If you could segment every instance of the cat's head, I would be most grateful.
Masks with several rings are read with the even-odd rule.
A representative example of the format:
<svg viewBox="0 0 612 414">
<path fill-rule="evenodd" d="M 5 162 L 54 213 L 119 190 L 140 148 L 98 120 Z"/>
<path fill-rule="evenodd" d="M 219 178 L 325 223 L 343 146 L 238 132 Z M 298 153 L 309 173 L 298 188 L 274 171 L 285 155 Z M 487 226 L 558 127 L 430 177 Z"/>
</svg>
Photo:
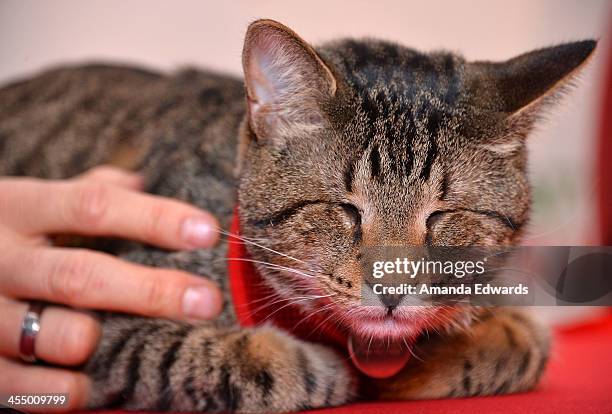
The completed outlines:
<svg viewBox="0 0 612 414">
<path fill-rule="evenodd" d="M 322 298 L 297 301 L 304 307 L 336 313 L 349 329 L 359 330 L 366 334 L 399 335 L 417 331 L 436 317 L 435 311 L 403 307 L 364 310 L 360 305 L 361 279 L 361 254 L 364 246 L 481 245 L 510 245 L 516 243 L 526 223 L 531 202 L 526 171 L 526 136 L 541 112 L 563 89 L 595 49 L 595 41 L 583 41 L 537 50 L 503 62 L 468 62 L 459 56 L 447 52 L 424 54 L 393 43 L 375 40 L 340 40 L 314 49 L 288 28 L 269 19 L 251 23 L 246 36 L 243 59 L 249 111 L 242 130 L 240 157 L 239 209 L 242 235 L 266 247 L 247 246 L 254 259 L 263 262 L 257 268 L 277 293 L 285 298 L 315 296 Z"/>
</svg>

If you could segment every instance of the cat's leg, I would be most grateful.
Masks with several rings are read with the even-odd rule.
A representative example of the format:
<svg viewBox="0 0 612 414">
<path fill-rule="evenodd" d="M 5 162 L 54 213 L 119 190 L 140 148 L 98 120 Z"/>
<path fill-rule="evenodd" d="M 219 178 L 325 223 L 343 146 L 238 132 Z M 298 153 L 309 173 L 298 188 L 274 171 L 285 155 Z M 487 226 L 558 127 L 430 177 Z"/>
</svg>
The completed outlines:
<svg viewBox="0 0 612 414">
<path fill-rule="evenodd" d="M 494 308 L 482 313 L 480 319 L 464 331 L 448 336 L 440 336 L 421 343 L 414 351 L 420 359 L 414 358 L 401 373 L 389 379 L 372 382 L 375 398 L 392 399 L 421 399 L 503 394 L 530 390 L 538 383 L 547 361 L 549 353 L 550 341 L 548 329 L 519 308 Z"/>
<path fill-rule="evenodd" d="M 94 358 L 88 363 L 86 370 L 92 380 L 90 407 L 117 407 L 130 409 L 164 411 L 243 412 L 250 413 L 294 411 L 309 408 L 340 405 L 351 399 L 355 386 L 355 378 L 347 363 L 331 349 L 298 340 L 272 327 L 262 327 L 250 329 L 228 329 L 205 325 L 193 326 L 167 321 L 113 316 L 103 324 L 103 338 Z"/>
</svg>

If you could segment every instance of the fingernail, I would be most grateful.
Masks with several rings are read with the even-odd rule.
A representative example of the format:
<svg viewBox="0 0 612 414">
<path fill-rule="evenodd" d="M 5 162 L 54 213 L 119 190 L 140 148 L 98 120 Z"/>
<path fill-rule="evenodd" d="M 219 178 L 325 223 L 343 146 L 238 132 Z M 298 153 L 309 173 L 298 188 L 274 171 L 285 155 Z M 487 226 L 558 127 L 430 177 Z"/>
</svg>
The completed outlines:
<svg viewBox="0 0 612 414">
<path fill-rule="evenodd" d="M 219 311 L 219 307 L 217 295 L 214 294 L 208 286 L 199 286 L 197 287 L 191 287 L 186 290 L 183 296 L 183 311 L 186 317 L 201 319 L 211 319 L 217 316 Z"/>
<path fill-rule="evenodd" d="M 192 217 L 185 220 L 182 227 L 182 238 L 194 247 L 207 247 L 212 245 L 216 239 L 216 234 L 214 226 L 209 219 L 202 217 Z"/>
</svg>

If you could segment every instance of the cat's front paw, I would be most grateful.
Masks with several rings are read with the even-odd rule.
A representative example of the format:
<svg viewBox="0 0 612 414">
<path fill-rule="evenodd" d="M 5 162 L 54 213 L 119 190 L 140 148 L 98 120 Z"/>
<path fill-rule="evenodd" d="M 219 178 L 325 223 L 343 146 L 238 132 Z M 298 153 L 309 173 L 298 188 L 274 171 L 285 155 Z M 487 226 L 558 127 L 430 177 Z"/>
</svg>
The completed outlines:
<svg viewBox="0 0 612 414">
<path fill-rule="evenodd" d="M 340 405 L 348 401 L 354 393 L 356 377 L 347 363 L 330 348 L 301 341 L 274 327 L 266 326 L 249 329 L 216 327 L 212 324 L 189 326 L 166 321 L 116 317 L 106 322 L 101 344 L 86 369 L 92 381 L 92 391 L 89 402 L 91 408 L 122 408 L 141 411 L 270 413 L 291 412 L 305 409 Z"/>
<path fill-rule="evenodd" d="M 550 338 L 548 328 L 520 309 L 506 308 L 485 308 L 480 316 L 473 324 L 446 336 L 435 336 L 417 346 L 415 352 L 419 357 L 412 360 L 400 373 L 388 379 L 372 381 L 368 390 L 372 392 L 372 397 L 380 399 L 423 399 L 476 396 L 504 394 L 527 391 L 533 389 L 540 379 L 547 363 L 550 349 Z"/>
<path fill-rule="evenodd" d="M 345 403 L 351 399 L 354 394 L 356 386 L 356 376 L 346 361 L 334 351 L 327 347 L 301 341 L 273 327 L 262 327 L 243 331 L 225 348 L 228 352 L 220 366 L 218 374 L 217 400 L 225 407 L 217 407 L 225 410 L 251 413 L 290 412 L 313 408 L 335 406 Z"/>
</svg>

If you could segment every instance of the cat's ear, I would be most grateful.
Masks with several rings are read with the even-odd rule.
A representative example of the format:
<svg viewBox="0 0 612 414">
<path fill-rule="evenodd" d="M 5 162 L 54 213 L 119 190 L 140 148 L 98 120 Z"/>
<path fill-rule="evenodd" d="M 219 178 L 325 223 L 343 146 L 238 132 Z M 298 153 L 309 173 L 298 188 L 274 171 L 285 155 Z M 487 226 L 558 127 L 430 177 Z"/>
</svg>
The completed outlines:
<svg viewBox="0 0 612 414">
<path fill-rule="evenodd" d="M 336 81 L 331 71 L 317 54 L 315 50 L 290 29 L 279 23 L 271 20 L 258 20 L 250 25 L 247 31 L 242 57 L 248 103 L 249 121 L 253 130 L 258 137 L 263 137 L 276 134 L 286 127 L 306 129 L 315 127 L 321 123 L 322 118 L 320 110 L 321 104 L 332 97 L 336 90 Z"/>
<path fill-rule="evenodd" d="M 538 109 L 544 104 L 554 100 L 558 93 L 568 86 L 579 70 L 593 53 L 597 42 L 593 40 L 585 40 L 532 51 L 503 62 L 474 62 L 469 65 L 468 75 L 470 80 L 471 93 L 479 100 L 478 105 L 487 107 L 492 110 L 514 116 L 519 116 L 523 113 L 533 112 Z"/>
</svg>

